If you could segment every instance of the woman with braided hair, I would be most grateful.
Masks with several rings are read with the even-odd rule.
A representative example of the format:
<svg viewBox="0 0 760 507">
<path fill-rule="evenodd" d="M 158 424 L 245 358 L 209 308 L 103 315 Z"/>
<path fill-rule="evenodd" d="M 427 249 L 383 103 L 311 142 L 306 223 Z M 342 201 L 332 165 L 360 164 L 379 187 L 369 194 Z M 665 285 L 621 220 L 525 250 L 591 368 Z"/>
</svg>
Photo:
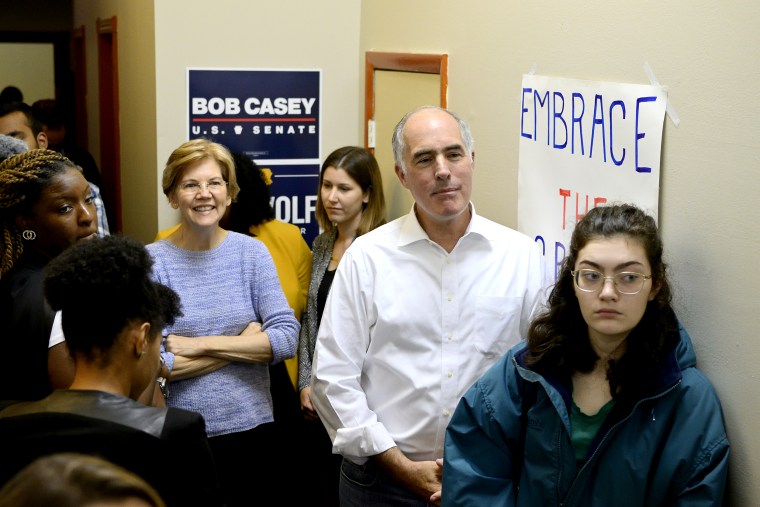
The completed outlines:
<svg viewBox="0 0 760 507">
<path fill-rule="evenodd" d="M 48 262 L 77 241 L 95 237 L 97 226 L 90 188 L 80 169 L 61 154 L 48 150 L 32 150 L 9 157 L 0 163 L 0 300 L 0 348 L 5 359 L 0 368 L 0 400 L 34 400 L 44 398 L 55 387 L 67 387 L 74 369 L 64 344 L 48 349 L 50 335 L 54 314 L 45 299 L 43 287 L 43 269 Z"/>
</svg>

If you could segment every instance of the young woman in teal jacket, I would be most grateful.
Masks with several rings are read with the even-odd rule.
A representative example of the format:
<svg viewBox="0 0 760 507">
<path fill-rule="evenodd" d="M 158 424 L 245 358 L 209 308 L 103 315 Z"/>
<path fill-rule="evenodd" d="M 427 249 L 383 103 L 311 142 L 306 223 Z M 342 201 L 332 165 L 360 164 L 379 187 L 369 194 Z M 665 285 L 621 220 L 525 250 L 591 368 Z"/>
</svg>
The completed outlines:
<svg viewBox="0 0 760 507">
<path fill-rule="evenodd" d="M 569 251 L 550 296 L 547 309 L 532 323 L 528 338 L 499 360 L 462 398 L 447 429 L 444 459 L 442 499 L 443 506 L 536 506 L 591 507 L 721 506 L 728 467 L 729 448 L 720 401 L 708 379 L 696 367 L 696 358 L 688 335 L 679 324 L 671 305 L 671 293 L 662 256 L 662 244 L 654 220 L 633 205 L 616 205 L 594 208 L 575 226 Z"/>
</svg>

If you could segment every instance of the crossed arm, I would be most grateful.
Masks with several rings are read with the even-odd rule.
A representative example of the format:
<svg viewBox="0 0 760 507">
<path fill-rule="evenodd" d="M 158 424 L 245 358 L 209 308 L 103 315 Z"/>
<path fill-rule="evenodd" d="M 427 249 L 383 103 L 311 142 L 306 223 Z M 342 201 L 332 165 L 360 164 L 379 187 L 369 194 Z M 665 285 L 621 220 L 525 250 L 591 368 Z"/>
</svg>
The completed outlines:
<svg viewBox="0 0 760 507">
<path fill-rule="evenodd" d="M 171 334 L 166 337 L 165 349 L 175 355 L 175 360 L 171 375 L 171 380 L 179 380 L 203 375 L 219 369 L 232 362 L 267 363 L 273 361 L 273 353 L 269 337 L 261 328 L 261 324 L 252 321 L 238 336 L 206 336 L 190 338 Z"/>
</svg>

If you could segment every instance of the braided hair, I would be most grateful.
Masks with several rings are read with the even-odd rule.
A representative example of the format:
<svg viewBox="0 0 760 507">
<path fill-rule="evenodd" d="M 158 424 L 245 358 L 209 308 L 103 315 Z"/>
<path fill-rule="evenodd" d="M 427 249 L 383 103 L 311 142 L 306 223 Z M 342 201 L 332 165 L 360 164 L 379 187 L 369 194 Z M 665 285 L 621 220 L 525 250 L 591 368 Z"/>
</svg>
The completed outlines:
<svg viewBox="0 0 760 507">
<path fill-rule="evenodd" d="M 0 251 L 0 278 L 10 271 L 23 252 L 22 231 L 15 221 L 17 217 L 29 211 L 38 200 L 41 194 L 51 183 L 55 176 L 77 166 L 67 158 L 59 153 L 49 150 L 36 149 L 15 155 L 6 159 L 0 163 L 0 237 L 2 241 L 2 251 Z"/>
</svg>

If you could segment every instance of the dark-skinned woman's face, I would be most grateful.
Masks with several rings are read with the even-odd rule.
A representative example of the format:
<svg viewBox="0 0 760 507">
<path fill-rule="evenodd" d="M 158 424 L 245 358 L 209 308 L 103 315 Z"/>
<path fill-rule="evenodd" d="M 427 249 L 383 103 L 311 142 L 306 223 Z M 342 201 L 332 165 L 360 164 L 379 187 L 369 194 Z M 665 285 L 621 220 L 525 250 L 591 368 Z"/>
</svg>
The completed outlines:
<svg viewBox="0 0 760 507">
<path fill-rule="evenodd" d="M 97 218 L 90 187 L 80 171 L 72 167 L 54 176 L 49 186 L 42 191 L 38 200 L 31 208 L 29 214 L 22 218 L 22 228 L 33 230 L 37 238 L 28 244 L 51 258 L 56 256 L 69 246 L 80 240 L 95 238 L 97 230 Z"/>
</svg>

